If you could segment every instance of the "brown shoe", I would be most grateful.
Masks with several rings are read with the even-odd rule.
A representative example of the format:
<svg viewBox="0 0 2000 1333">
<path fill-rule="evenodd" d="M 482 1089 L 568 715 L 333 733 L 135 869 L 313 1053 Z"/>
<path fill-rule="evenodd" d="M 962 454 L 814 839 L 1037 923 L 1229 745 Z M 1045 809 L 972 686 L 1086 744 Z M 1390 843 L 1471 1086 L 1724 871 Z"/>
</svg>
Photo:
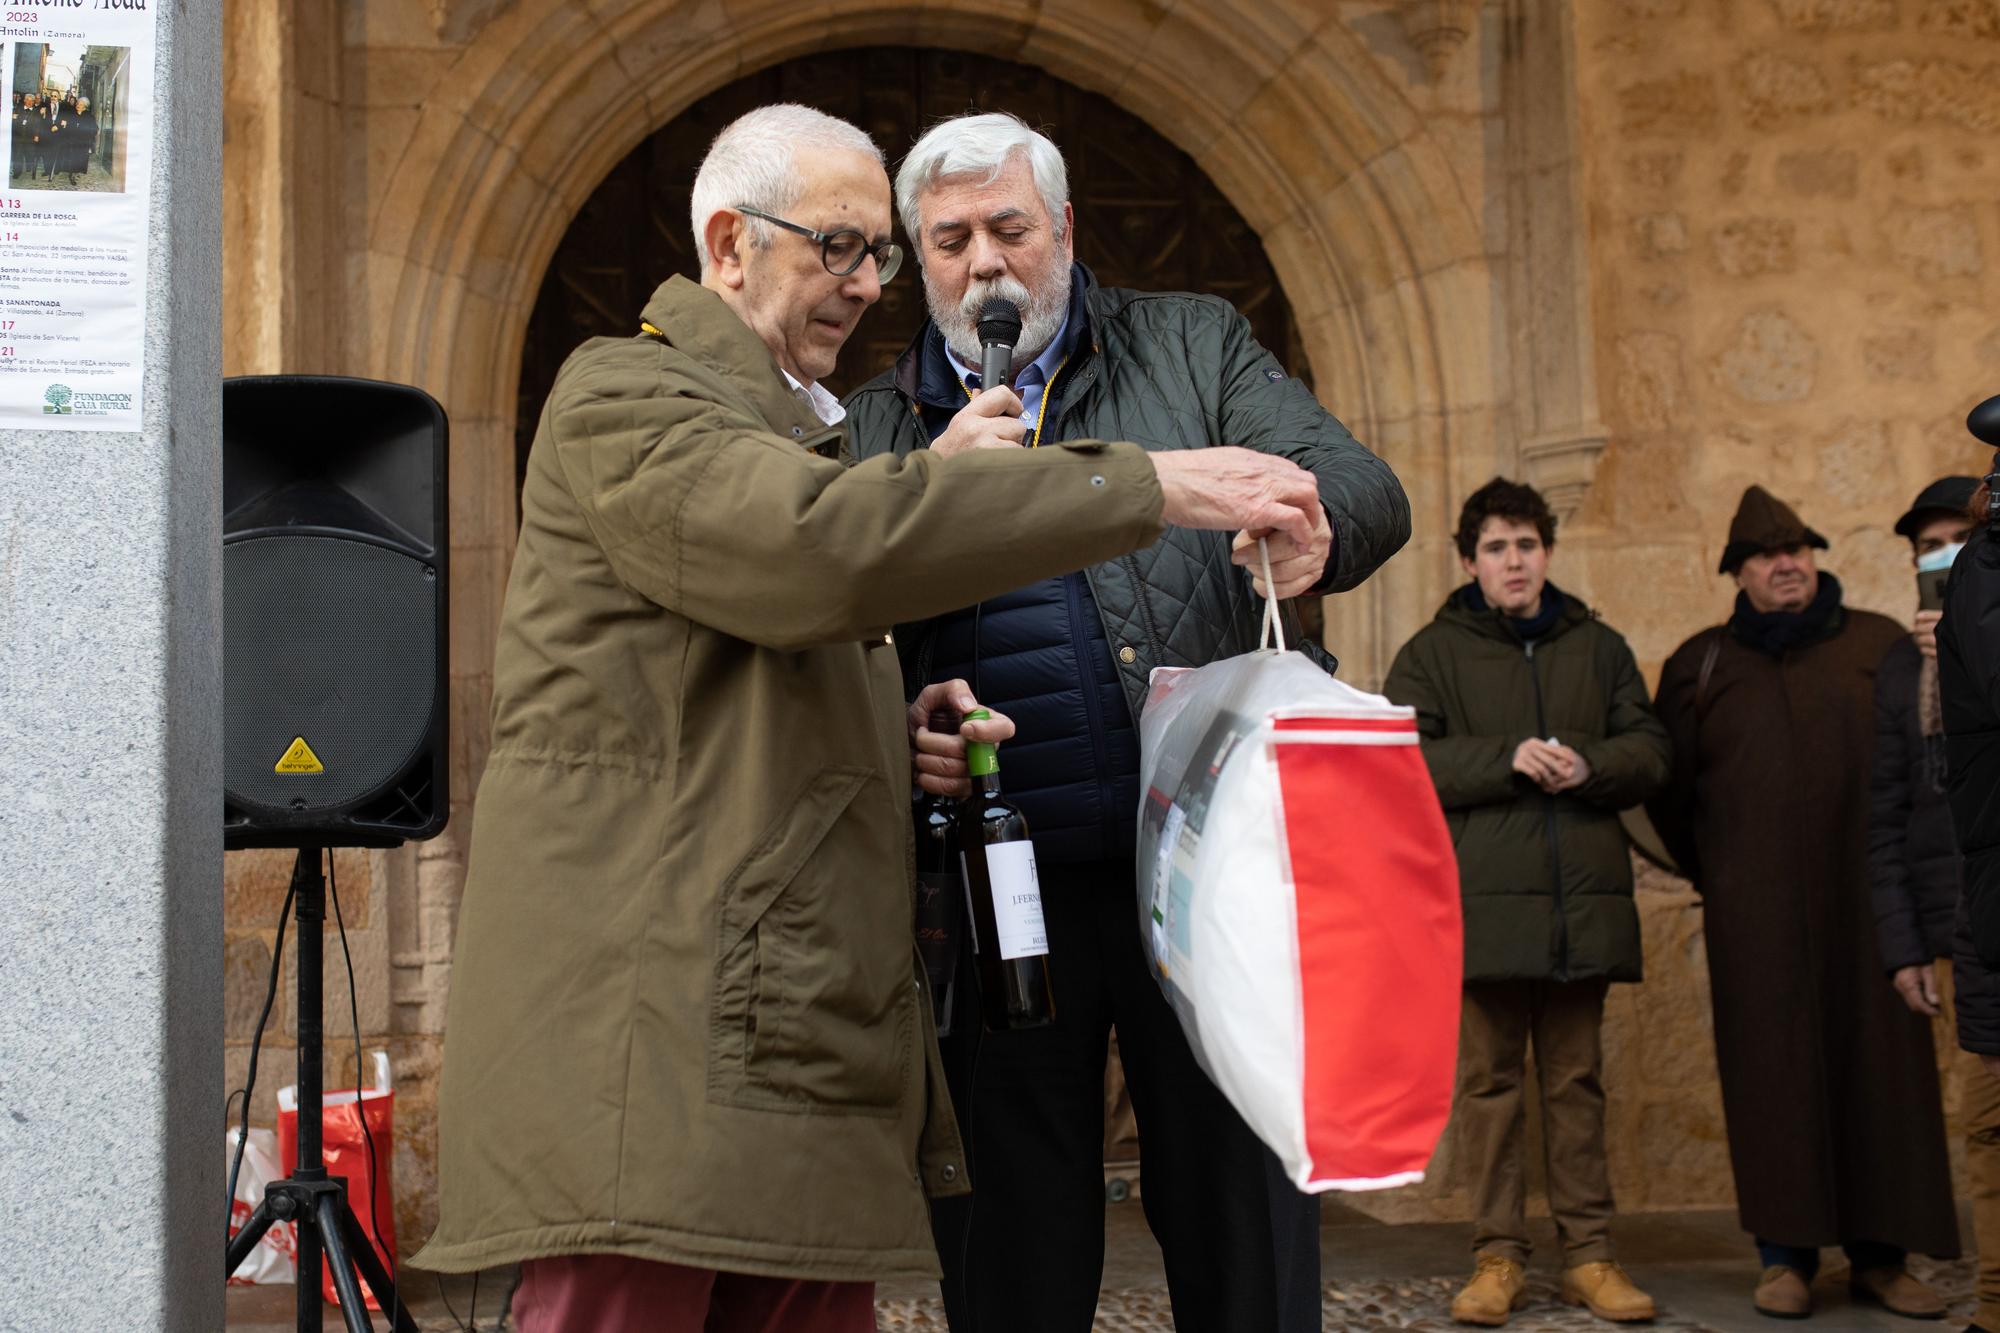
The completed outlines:
<svg viewBox="0 0 2000 1333">
<path fill-rule="evenodd" d="M 1912 1276 L 1903 1267 L 1885 1267 L 1854 1272 L 1851 1278 L 1851 1291 L 1858 1298 L 1878 1303 L 1894 1314 L 1913 1319 L 1942 1319 L 1947 1307 L 1935 1290 Z"/>
<path fill-rule="evenodd" d="M 1800 1270 L 1782 1265 L 1774 1265 L 1765 1269 L 1756 1288 L 1753 1299 L 1756 1310 L 1761 1314 L 1775 1318 L 1804 1319 L 1812 1314 L 1812 1301 L 1809 1282 Z"/>
<path fill-rule="evenodd" d="M 1561 1299 L 1567 1304 L 1583 1306 L 1599 1318 L 1617 1322 L 1644 1322 L 1653 1320 L 1656 1315 L 1655 1304 L 1648 1295 L 1636 1287 L 1618 1264 L 1604 1260 L 1571 1267 L 1562 1274 Z"/>
<path fill-rule="evenodd" d="M 1500 1256 L 1483 1255 L 1478 1257 L 1473 1277 L 1451 1303 L 1450 1314 L 1455 1322 L 1493 1327 L 1505 1325 L 1513 1311 L 1521 1306 L 1525 1299 L 1525 1273 L 1522 1264 Z"/>
</svg>

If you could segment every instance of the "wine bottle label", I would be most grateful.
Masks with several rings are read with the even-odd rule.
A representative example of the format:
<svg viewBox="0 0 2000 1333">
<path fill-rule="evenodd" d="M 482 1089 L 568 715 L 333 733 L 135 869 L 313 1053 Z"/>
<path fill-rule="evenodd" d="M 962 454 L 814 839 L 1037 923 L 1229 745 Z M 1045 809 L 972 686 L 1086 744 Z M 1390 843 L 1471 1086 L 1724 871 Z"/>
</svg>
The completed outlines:
<svg viewBox="0 0 2000 1333">
<path fill-rule="evenodd" d="M 1049 949 L 1033 845 L 1029 840 L 986 845 L 984 849 L 992 893 L 1000 957 L 1005 960 L 1046 955 Z"/>
</svg>

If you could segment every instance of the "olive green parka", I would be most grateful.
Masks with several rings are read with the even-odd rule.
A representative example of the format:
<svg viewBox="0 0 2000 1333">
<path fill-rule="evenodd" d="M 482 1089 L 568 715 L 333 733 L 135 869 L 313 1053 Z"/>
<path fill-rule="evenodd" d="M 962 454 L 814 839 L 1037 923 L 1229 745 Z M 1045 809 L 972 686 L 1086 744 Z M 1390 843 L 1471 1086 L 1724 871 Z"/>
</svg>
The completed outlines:
<svg viewBox="0 0 2000 1333">
<path fill-rule="evenodd" d="M 1670 746 L 1627 643 L 1571 596 L 1540 639 L 1525 643 L 1503 614 L 1488 608 L 1473 585 L 1452 594 L 1433 620 L 1401 649 L 1383 689 L 1390 699 L 1417 709 L 1421 742 L 1457 852 L 1464 904 L 1465 981 L 1641 979 L 1642 955 L 1630 857 L 1618 813 L 1657 792 L 1670 778 Z M 1511 767 L 1516 748 L 1529 737 L 1554 738 L 1578 751 L 1591 769 L 1588 781 L 1553 797 Z"/>
<path fill-rule="evenodd" d="M 848 462 L 844 430 L 822 426 L 763 345 L 716 294 L 679 277 L 658 289 L 643 316 L 664 335 L 591 340 L 567 361 L 551 391 L 532 447 L 495 663 L 492 748 L 478 793 L 451 985 L 439 1111 L 440 1224 L 414 1265 L 454 1273 L 558 1254 L 606 1253 L 751 1274 L 833 1281 L 937 1275 L 924 1194 L 964 1191 L 964 1160 L 945 1094 L 913 939 L 910 755 L 902 681 L 889 628 L 1133 550 L 1161 533 L 1162 496 L 1148 457 L 1128 443 Z"/>
</svg>

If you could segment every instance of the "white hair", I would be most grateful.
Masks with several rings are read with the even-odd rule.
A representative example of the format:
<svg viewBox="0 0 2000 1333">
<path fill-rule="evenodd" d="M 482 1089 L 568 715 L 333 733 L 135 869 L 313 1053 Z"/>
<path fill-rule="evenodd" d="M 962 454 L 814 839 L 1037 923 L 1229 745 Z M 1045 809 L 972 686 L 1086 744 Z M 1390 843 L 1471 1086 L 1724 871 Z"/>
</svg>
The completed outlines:
<svg viewBox="0 0 2000 1333">
<path fill-rule="evenodd" d="M 781 215 L 799 199 L 801 180 L 794 166 L 797 150 L 850 151 L 869 155 L 878 163 L 884 162 L 882 151 L 866 133 L 850 123 L 802 104 L 775 104 L 751 110 L 729 124 L 716 136 L 697 173 L 692 191 L 691 214 L 694 245 L 704 277 L 712 264 L 705 237 L 706 225 L 716 212 L 746 206 Z M 769 245 L 773 229 L 760 219 L 748 218 L 746 230 L 752 244 L 760 249 Z"/>
<path fill-rule="evenodd" d="M 1061 153 L 1049 139 L 1009 113 L 988 113 L 963 116 L 939 123 L 924 134 L 907 155 L 897 173 L 895 191 L 898 213 L 921 263 L 923 255 L 919 198 L 923 192 L 943 179 L 969 175 L 982 175 L 984 185 L 996 180 L 1016 154 L 1024 154 L 1059 241 L 1064 235 L 1063 210 L 1069 199 L 1066 168 Z"/>
</svg>

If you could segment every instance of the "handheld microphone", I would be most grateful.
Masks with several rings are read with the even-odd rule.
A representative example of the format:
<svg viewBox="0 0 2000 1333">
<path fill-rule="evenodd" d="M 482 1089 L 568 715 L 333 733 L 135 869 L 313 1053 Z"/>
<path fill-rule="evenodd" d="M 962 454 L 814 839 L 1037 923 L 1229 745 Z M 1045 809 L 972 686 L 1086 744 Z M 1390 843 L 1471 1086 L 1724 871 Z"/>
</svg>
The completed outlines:
<svg viewBox="0 0 2000 1333">
<path fill-rule="evenodd" d="M 1014 349 L 1018 343 L 1022 327 L 1020 311 L 1013 302 L 997 297 L 986 301 L 981 308 L 977 331 L 982 348 L 981 389 L 1009 385 Z"/>
</svg>

